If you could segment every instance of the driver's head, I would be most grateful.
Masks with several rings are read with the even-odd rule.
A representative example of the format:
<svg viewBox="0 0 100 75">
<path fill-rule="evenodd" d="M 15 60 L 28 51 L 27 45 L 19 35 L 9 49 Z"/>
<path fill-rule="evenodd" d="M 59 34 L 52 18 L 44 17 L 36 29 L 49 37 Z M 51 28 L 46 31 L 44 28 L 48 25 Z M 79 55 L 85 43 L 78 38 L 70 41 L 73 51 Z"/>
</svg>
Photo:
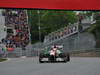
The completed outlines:
<svg viewBox="0 0 100 75">
<path fill-rule="evenodd" d="M 57 48 L 55 45 L 54 48 Z"/>
<path fill-rule="evenodd" d="M 53 50 L 56 51 L 57 50 L 57 46 L 55 45 L 54 44 Z"/>
<path fill-rule="evenodd" d="M 54 44 L 54 48 L 57 48 L 56 44 Z"/>
</svg>

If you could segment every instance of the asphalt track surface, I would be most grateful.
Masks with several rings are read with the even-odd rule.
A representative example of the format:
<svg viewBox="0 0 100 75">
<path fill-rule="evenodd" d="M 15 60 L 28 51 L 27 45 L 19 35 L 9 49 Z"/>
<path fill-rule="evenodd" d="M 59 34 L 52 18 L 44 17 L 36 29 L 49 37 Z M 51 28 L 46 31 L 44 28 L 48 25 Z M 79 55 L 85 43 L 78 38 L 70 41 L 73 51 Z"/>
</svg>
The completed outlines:
<svg viewBox="0 0 100 75">
<path fill-rule="evenodd" d="M 64 63 L 44 63 L 40 64 L 38 61 L 38 58 L 36 57 L 34 58 L 13 58 L 8 60 L 8 61 L 0 63 L 0 75 L 100 75 L 100 58 L 98 57 L 72 57 L 70 62 Z"/>
</svg>

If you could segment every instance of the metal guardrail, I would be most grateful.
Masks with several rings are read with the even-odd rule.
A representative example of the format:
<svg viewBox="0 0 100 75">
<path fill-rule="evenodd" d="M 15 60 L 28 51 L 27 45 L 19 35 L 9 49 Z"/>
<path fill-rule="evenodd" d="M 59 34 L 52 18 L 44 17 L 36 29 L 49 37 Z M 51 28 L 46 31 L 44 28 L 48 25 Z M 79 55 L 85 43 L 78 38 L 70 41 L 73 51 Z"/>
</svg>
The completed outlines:
<svg viewBox="0 0 100 75">
<path fill-rule="evenodd" d="M 100 52 L 100 48 L 93 48 L 89 49 L 84 49 L 74 50 L 68 51 L 66 52 L 73 53 L 78 53 L 91 52 Z"/>
<path fill-rule="evenodd" d="M 5 54 L 0 54 L 0 58 L 5 58 L 9 57 L 10 58 L 14 58 L 23 56 L 23 54 L 24 53 L 26 53 L 26 55 L 24 55 L 24 56 L 31 57 L 38 56 L 40 52 L 42 49 L 42 48 L 38 50 L 36 50 L 30 51 L 31 52 L 27 53 L 28 51 L 28 50 L 22 52 L 22 50 L 19 51 L 21 52 L 14 52 L 16 51 L 9 52 L 3 53 Z M 96 53 L 100 53 L 100 48 L 93 48 L 89 49 L 85 49 L 73 50 L 65 51 L 65 53 L 75 54 L 84 53 L 90 53 L 88 52 Z"/>
</svg>

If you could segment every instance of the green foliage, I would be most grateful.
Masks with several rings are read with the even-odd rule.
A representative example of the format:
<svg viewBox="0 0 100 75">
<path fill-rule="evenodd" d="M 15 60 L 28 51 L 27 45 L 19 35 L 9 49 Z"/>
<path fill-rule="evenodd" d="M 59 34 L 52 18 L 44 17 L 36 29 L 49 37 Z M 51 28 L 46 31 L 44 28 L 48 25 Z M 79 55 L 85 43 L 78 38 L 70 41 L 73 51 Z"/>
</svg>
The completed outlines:
<svg viewBox="0 0 100 75">
<path fill-rule="evenodd" d="M 100 48 L 100 12 L 93 12 L 94 16 L 94 21 L 95 19 L 96 23 L 92 25 L 90 29 L 88 31 L 92 33 L 93 33 L 94 37 L 95 35 L 96 44 L 95 46 L 96 48 Z"/>
<path fill-rule="evenodd" d="M 28 18 L 31 29 L 30 32 L 31 30 L 31 34 L 32 42 L 33 44 L 35 40 L 36 43 L 39 39 L 39 28 L 38 30 L 39 24 L 39 17 L 40 19 L 40 24 L 41 30 L 40 28 L 41 34 L 42 42 L 43 40 L 45 35 L 47 35 L 52 32 L 57 30 L 68 25 L 68 23 L 72 23 L 76 22 L 78 18 L 77 17 L 75 14 L 75 12 L 71 11 L 64 11 L 50 10 L 40 10 L 39 9 L 40 13 L 38 13 L 38 10 L 28 10 Z"/>
<path fill-rule="evenodd" d="M 0 62 L 6 61 L 8 59 L 2 58 L 0 58 Z"/>
<path fill-rule="evenodd" d="M 95 36 L 96 24 L 94 24 L 91 26 L 92 27 L 88 29 L 88 32 L 93 33 Z"/>
<path fill-rule="evenodd" d="M 94 15 L 94 20 L 96 20 L 96 23 L 92 25 L 92 26 L 89 30 L 89 32 L 92 32 L 95 36 L 96 37 L 100 36 L 96 34 L 99 33 L 100 35 L 100 12 L 95 12 Z"/>
</svg>

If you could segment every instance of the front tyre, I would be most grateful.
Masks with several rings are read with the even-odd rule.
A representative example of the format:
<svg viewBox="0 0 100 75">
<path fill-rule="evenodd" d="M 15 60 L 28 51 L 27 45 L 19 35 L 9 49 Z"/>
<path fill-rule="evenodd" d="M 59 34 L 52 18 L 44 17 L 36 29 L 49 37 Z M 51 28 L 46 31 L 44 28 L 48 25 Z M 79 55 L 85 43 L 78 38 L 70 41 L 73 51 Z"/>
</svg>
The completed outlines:
<svg viewBox="0 0 100 75">
<path fill-rule="evenodd" d="M 39 59 L 39 63 L 44 63 L 43 60 L 42 62 L 40 57 Z"/>
</svg>

